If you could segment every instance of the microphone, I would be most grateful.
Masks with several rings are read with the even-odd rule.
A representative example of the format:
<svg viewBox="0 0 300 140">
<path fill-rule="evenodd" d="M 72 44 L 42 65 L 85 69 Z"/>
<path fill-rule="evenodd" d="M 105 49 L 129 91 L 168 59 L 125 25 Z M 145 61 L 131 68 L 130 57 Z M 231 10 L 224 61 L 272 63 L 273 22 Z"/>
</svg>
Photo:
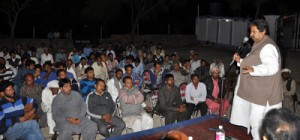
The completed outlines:
<svg viewBox="0 0 300 140">
<path fill-rule="evenodd" d="M 236 52 L 236 53 L 240 54 L 243 49 L 244 46 L 248 43 L 249 39 L 248 37 L 244 37 L 242 44 L 242 46 L 239 46 L 239 47 Z M 230 66 L 233 65 L 233 64 L 235 61 L 236 60 L 232 60 L 230 64 Z"/>
</svg>

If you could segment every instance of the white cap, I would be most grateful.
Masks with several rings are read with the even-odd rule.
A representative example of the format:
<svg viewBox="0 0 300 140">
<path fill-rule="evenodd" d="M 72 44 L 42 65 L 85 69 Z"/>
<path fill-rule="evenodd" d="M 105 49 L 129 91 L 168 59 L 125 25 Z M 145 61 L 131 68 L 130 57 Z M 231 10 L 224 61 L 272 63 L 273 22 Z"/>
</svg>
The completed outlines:
<svg viewBox="0 0 300 140">
<path fill-rule="evenodd" d="M 219 129 L 223 129 L 223 126 L 221 125 L 219 125 Z"/>
<path fill-rule="evenodd" d="M 59 88 L 58 81 L 59 80 L 54 80 L 50 81 L 47 85 L 47 88 Z"/>
<path fill-rule="evenodd" d="M 189 135 L 188 140 L 193 140 L 193 138 L 194 137 L 190 136 Z"/>
<path fill-rule="evenodd" d="M 291 73 L 291 70 L 287 68 L 284 68 L 284 70 L 283 68 L 281 72 L 286 72 Z"/>
</svg>

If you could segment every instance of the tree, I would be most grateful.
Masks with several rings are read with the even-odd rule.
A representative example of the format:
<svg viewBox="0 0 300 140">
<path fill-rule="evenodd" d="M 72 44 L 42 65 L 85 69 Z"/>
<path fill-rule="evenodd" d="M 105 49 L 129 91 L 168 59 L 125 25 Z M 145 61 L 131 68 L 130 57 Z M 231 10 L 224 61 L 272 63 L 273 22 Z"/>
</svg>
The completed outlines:
<svg viewBox="0 0 300 140">
<path fill-rule="evenodd" d="M 127 4 L 129 4 L 131 11 L 131 29 L 130 33 L 132 38 L 132 40 L 134 40 L 134 36 L 137 28 L 136 28 L 139 22 L 144 18 L 150 15 L 151 14 L 158 13 L 161 11 L 165 11 L 165 12 L 169 10 L 171 6 L 179 6 L 183 5 L 186 1 L 187 0 L 122 0 Z"/>
<path fill-rule="evenodd" d="M 18 18 L 21 12 L 22 11 L 27 7 L 29 6 L 32 0 L 1 0 L 0 7 L 0 11 L 4 13 L 7 17 L 7 21 L 11 29 L 10 33 L 10 37 L 13 38 L 15 37 L 15 29 Z"/>
</svg>

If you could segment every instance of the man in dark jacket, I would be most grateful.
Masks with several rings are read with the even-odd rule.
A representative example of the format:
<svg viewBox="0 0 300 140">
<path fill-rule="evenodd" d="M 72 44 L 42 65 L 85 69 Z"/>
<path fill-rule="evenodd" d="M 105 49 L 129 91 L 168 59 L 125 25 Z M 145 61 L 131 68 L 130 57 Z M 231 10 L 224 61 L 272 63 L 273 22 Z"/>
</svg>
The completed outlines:
<svg viewBox="0 0 300 140">
<path fill-rule="evenodd" d="M 158 102 L 156 106 L 156 110 L 160 113 L 165 117 L 165 125 L 173 123 L 177 120 L 177 122 L 178 122 L 189 119 L 188 118 L 188 113 L 185 104 L 183 104 L 182 99 L 180 93 L 180 91 L 178 87 L 174 86 L 174 76 L 171 74 L 167 74 L 164 79 L 166 84 L 158 90 Z"/>
</svg>

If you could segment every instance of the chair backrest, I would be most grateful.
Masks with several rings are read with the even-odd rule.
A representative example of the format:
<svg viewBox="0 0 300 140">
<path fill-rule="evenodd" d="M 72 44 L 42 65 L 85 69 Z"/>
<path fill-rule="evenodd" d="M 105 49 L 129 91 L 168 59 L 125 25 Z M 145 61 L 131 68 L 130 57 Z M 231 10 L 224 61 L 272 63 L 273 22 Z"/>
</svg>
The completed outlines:
<svg viewBox="0 0 300 140">
<path fill-rule="evenodd" d="M 155 108 L 156 104 L 157 106 L 158 98 L 158 90 L 153 90 L 153 94 L 152 94 L 150 99 L 151 107 L 154 108 Z"/>
<path fill-rule="evenodd" d="M 116 109 L 114 113 L 118 114 L 116 115 L 122 118 L 122 116 L 121 107 L 119 106 L 121 106 L 119 96 L 118 98 L 117 96 L 115 104 L 116 108 Z"/>
<path fill-rule="evenodd" d="M 150 71 L 149 70 L 145 70 L 143 73 L 143 78 L 142 76 L 144 84 L 150 84 L 151 83 L 150 76 Z"/>
<path fill-rule="evenodd" d="M 186 98 L 185 100 L 186 89 L 187 83 L 182 83 L 182 85 L 181 83 L 179 87 L 180 89 L 180 94 L 183 102 L 185 102 Z"/>
</svg>

